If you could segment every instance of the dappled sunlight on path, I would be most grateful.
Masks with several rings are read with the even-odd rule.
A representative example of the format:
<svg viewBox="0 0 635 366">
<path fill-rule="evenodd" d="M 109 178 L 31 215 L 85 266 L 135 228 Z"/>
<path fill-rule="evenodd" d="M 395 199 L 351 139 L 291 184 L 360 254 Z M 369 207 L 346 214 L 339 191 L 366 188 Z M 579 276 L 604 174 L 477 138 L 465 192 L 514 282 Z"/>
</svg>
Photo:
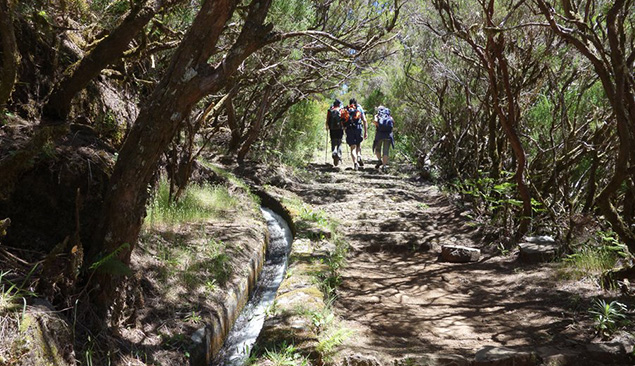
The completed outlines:
<svg viewBox="0 0 635 366">
<path fill-rule="evenodd" d="M 316 176 L 311 184 L 295 186 L 294 191 L 318 209 L 322 209 L 341 223 L 340 229 L 351 246 L 346 267 L 341 274 L 342 284 L 338 290 L 335 310 L 344 321 L 343 326 L 353 329 L 355 333 L 344 345 L 348 352 L 371 356 L 383 362 L 409 355 L 421 355 L 441 352 L 471 357 L 480 349 L 487 346 L 522 348 L 542 346 L 557 346 L 580 340 L 583 336 L 571 318 L 577 295 L 560 290 L 549 266 L 521 266 L 513 255 L 500 256 L 491 244 L 479 241 L 466 219 L 435 186 L 398 176 L 378 172 L 368 166 L 360 171 L 342 168 L 337 169 L 325 164 L 315 164 L 309 167 Z M 442 244 L 461 245 L 483 249 L 483 255 L 477 263 L 448 263 L 437 260 Z"/>
</svg>

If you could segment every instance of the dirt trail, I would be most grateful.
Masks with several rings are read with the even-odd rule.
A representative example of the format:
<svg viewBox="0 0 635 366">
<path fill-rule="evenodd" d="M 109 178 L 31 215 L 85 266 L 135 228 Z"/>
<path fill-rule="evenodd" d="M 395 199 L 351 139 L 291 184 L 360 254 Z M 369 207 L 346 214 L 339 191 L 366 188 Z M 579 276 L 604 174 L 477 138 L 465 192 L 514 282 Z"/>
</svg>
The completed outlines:
<svg viewBox="0 0 635 366">
<path fill-rule="evenodd" d="M 427 354 L 453 354 L 472 359 L 478 350 L 491 346 L 524 350 L 547 346 L 559 349 L 573 349 L 593 338 L 587 319 L 576 319 L 581 309 L 585 312 L 596 290 L 591 284 L 577 283 L 573 286 L 556 280 L 553 264 L 521 265 L 514 254 L 502 256 L 490 244 L 474 239 L 474 230 L 460 213 L 434 186 L 397 176 L 378 172 L 367 162 L 366 168 L 360 171 L 317 164 L 311 166 L 317 177 L 311 184 L 297 186 L 295 191 L 317 209 L 322 209 L 341 222 L 340 228 L 351 245 L 347 266 L 342 273 L 342 282 L 335 307 L 338 314 L 355 333 L 343 344 L 350 354 L 376 360 L 381 364 L 408 356 L 419 356 Z M 456 244 L 483 249 L 481 260 L 475 263 L 461 264 L 438 261 L 438 255 L 442 244 Z"/>
</svg>

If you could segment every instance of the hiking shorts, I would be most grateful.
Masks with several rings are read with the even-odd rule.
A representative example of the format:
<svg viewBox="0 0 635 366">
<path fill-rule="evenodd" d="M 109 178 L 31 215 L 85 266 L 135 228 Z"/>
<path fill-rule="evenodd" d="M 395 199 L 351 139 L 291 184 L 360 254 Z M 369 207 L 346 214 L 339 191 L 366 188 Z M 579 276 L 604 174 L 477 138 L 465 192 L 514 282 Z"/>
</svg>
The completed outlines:
<svg viewBox="0 0 635 366">
<path fill-rule="evenodd" d="M 381 153 L 381 156 L 389 156 L 389 149 L 391 144 L 391 140 L 389 139 L 383 139 L 376 141 L 374 145 L 375 147 L 375 154 Z"/>
<path fill-rule="evenodd" d="M 344 130 L 342 129 L 338 129 L 336 130 L 329 130 L 329 133 L 331 140 L 336 140 L 334 139 L 340 140 L 340 144 L 344 134 Z"/>
<path fill-rule="evenodd" d="M 349 145 L 359 145 L 363 140 L 362 133 L 362 129 L 360 128 L 350 128 L 346 130 L 346 143 Z"/>
</svg>

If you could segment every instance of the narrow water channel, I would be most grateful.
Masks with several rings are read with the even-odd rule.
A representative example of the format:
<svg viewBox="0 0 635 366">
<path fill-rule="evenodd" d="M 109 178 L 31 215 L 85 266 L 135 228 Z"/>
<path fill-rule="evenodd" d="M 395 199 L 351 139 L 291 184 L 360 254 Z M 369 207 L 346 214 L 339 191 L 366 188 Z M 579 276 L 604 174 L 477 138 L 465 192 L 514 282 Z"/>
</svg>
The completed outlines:
<svg viewBox="0 0 635 366">
<path fill-rule="evenodd" d="M 283 279 L 287 264 L 287 259 L 292 240 L 292 233 L 286 221 L 280 216 L 268 208 L 261 208 L 263 215 L 267 222 L 270 239 L 266 254 L 266 259 L 261 272 L 254 291 L 235 323 L 226 340 L 223 348 L 220 352 L 217 360 L 213 365 L 236 366 L 243 365 L 248 358 L 251 350 L 262 328 L 267 310 L 273 303 L 278 288 Z"/>
</svg>

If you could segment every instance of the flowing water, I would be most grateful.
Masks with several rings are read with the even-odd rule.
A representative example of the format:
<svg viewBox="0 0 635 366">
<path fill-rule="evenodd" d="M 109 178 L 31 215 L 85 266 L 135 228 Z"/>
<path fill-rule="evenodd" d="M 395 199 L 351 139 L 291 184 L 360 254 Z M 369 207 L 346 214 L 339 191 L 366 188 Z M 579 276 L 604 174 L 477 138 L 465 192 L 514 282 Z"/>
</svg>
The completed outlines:
<svg viewBox="0 0 635 366">
<path fill-rule="evenodd" d="M 242 311 L 231 330 L 219 355 L 219 360 L 216 364 L 227 366 L 234 366 L 243 365 L 249 356 L 249 352 L 261 330 L 264 322 L 267 309 L 272 305 L 278 288 L 283 279 L 287 264 L 287 259 L 292 240 L 292 233 L 287 223 L 281 216 L 266 208 L 261 208 L 263 215 L 266 220 L 270 236 L 270 240 L 266 255 L 266 259 L 261 272 L 254 292 Z"/>
</svg>

